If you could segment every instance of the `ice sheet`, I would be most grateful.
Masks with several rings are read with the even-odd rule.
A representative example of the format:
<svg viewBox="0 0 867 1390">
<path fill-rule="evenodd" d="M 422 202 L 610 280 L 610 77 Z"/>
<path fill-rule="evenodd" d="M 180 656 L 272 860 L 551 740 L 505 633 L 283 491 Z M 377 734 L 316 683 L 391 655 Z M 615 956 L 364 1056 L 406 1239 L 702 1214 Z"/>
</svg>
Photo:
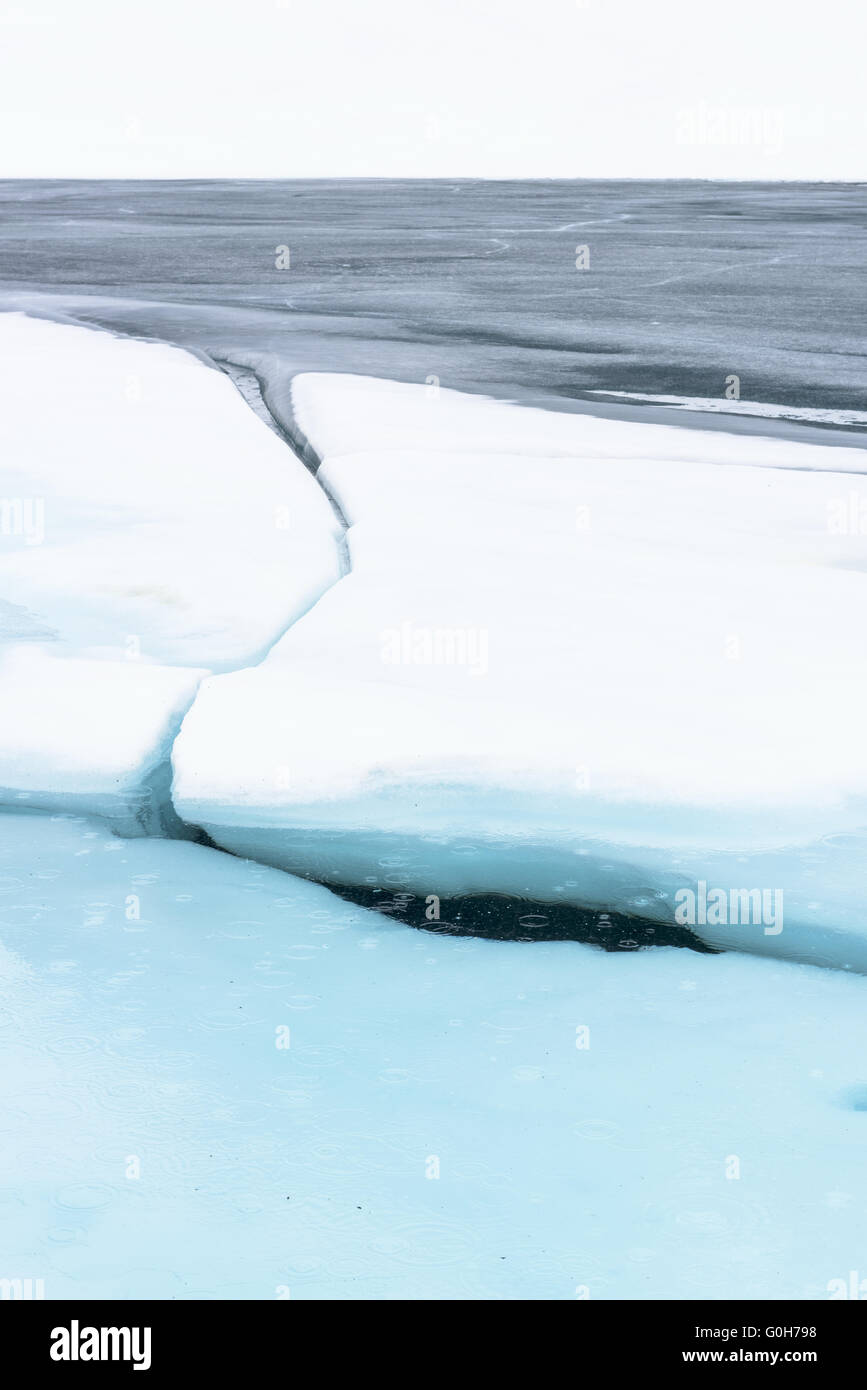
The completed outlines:
<svg viewBox="0 0 867 1390">
<path fill-rule="evenodd" d="M 0 814 L 0 1030 L 5 1054 L 0 1076 L 0 1277 L 44 1279 L 45 1298 L 700 1298 L 828 1298 L 828 1283 L 859 1267 L 867 1234 L 861 1191 L 867 1086 L 862 1062 L 865 981 L 833 972 L 730 954 L 710 958 L 668 948 L 611 957 L 576 943 L 511 944 L 422 934 L 340 901 L 319 886 L 192 844 L 110 837 L 99 823 L 76 818 Z"/>
<path fill-rule="evenodd" d="M 226 376 L 179 349 L 7 313 L 0 321 L 0 800 L 102 812 L 127 829 L 158 828 L 164 815 L 169 747 L 204 669 L 219 670 L 259 660 L 276 638 L 341 572 L 338 523 L 329 502 L 304 465 L 250 412 Z"/>
<path fill-rule="evenodd" d="M 180 349 L 7 313 L 0 315 L 0 582 L 4 596 L 32 611 L 41 626 L 54 631 L 61 653 L 120 660 L 134 640 L 144 660 L 225 670 L 260 658 L 274 639 L 339 576 L 338 526 L 329 504 L 305 468 L 244 404 L 228 378 Z"/>
<path fill-rule="evenodd" d="M 427 895 L 497 890 L 672 921 L 680 890 L 783 895 L 782 918 L 751 907 L 747 922 L 696 911 L 692 927 L 709 942 L 866 969 L 867 933 L 863 902 L 867 841 L 867 743 L 862 734 L 867 695 L 867 524 L 867 484 L 844 473 L 847 450 L 563 416 L 402 384 L 313 375 L 295 382 L 298 423 L 323 461 L 319 475 L 348 518 L 352 571 L 277 644 L 262 667 L 205 681 L 174 748 L 175 800 L 179 812 L 231 849 L 337 882 L 377 883 Z"/>
</svg>

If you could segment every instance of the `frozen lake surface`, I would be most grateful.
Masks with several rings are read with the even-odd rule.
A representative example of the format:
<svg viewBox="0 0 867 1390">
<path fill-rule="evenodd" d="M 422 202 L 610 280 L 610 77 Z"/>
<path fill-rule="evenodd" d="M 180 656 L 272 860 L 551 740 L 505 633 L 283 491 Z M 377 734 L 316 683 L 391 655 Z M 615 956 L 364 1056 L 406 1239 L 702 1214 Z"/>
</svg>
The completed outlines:
<svg viewBox="0 0 867 1390">
<path fill-rule="evenodd" d="M 46 1297 L 303 1298 L 826 1298 L 828 1282 L 859 1266 L 867 1233 L 862 1191 L 867 1119 L 867 1074 L 863 1061 L 863 979 L 799 965 L 670 949 L 611 956 L 574 942 L 514 943 L 435 937 L 340 901 L 323 888 L 201 846 L 164 840 L 120 840 L 95 820 L 0 813 L 0 1132 L 0 1211 L 3 1276 L 44 1279 Z"/>
<path fill-rule="evenodd" d="M 863 764 L 863 331 L 867 204 L 862 186 L 674 183 L 57 183 L 0 183 L 0 305 L 179 344 L 228 366 L 250 405 L 285 428 L 280 442 L 252 418 L 225 377 L 168 348 L 6 319 L 0 675 L 6 716 L 0 762 L 0 1279 L 43 1279 L 47 1298 L 822 1298 L 863 1261 L 867 1072 L 864 1067 Z M 574 940 L 490 940 L 418 930 L 349 900 L 441 890 L 557 899 L 564 868 L 540 855 L 532 885 L 507 839 L 486 868 L 492 825 L 541 825 L 547 853 L 561 831 L 603 852 L 596 891 L 569 876 L 580 911 L 654 911 L 682 881 L 773 885 L 786 893 L 786 932 L 705 934 L 714 945 L 778 950 L 790 960 L 659 947 L 605 953 Z M 383 680 L 381 635 L 406 619 L 485 635 L 484 676 L 472 703 L 452 667 L 402 661 Z M 463 780 L 485 738 L 492 744 L 447 883 L 435 791 L 453 753 Z M 651 851 L 631 878 L 603 836 L 622 842 L 628 794 L 643 818 L 632 840 Z M 479 394 L 627 422 L 548 415 L 478 400 Z M 724 381 L 738 375 L 747 418 L 729 416 Z M 427 854 L 414 880 L 393 827 Z M 590 740 L 592 777 L 568 739 L 572 724 Z M 200 826 L 246 858 L 182 838 Z M 325 460 L 315 483 L 286 440 Z M 316 814 L 305 824 L 295 804 L 307 776 Z M 730 629 L 753 638 L 728 667 Z M 347 899 L 269 863 L 334 882 Z M 361 793 L 334 792 L 328 769 Z"/>
<path fill-rule="evenodd" d="M 515 396 L 562 408 L 600 390 L 704 398 L 724 397 L 726 376 L 736 374 L 743 400 L 820 409 L 863 409 L 867 198 L 863 185 L 605 181 L 320 181 L 155 182 L 0 182 L 0 293 L 34 303 L 33 295 L 53 295 L 92 321 L 197 347 L 223 358 L 253 353 L 293 370 L 347 371 L 423 383 L 430 374 L 454 389 Z M 589 269 L 576 270 L 576 248 L 589 247 Z M 277 269 L 277 247 L 288 247 L 288 269 Z"/>
</svg>

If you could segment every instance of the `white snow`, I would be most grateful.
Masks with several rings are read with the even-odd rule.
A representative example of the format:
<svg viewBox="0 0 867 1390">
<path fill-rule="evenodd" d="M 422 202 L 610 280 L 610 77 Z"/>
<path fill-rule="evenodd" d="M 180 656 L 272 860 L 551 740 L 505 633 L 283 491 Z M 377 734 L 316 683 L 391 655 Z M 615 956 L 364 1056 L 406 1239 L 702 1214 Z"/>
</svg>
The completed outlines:
<svg viewBox="0 0 867 1390">
<path fill-rule="evenodd" d="M 864 1262 L 867 1210 L 862 1199 L 867 1086 L 863 1061 L 864 979 L 792 964 L 664 949 L 610 957 L 575 943 L 511 944 L 429 935 L 343 903 L 320 887 L 190 843 L 112 838 L 101 825 L 74 817 L 0 815 L 0 1029 L 5 1057 L 0 1073 L 0 1196 L 4 1277 L 41 1277 L 47 1298 L 538 1299 L 823 1299 Z"/>
<path fill-rule="evenodd" d="M 1 592 L 30 610 L 39 626 L 56 631 L 61 653 L 123 660 L 132 634 L 146 660 L 220 670 L 259 660 L 273 640 L 339 576 L 338 526 L 325 496 L 287 446 L 255 417 L 226 376 L 179 349 L 10 313 L 0 314 L 0 494 L 4 504 L 0 554 Z"/>
<path fill-rule="evenodd" d="M 397 449 L 496 454 L 652 460 L 667 464 L 674 461 L 748 464 L 755 467 L 800 468 L 865 473 L 865 455 L 863 449 L 804 444 L 795 449 L 788 441 L 740 434 L 736 439 L 719 432 L 611 420 L 594 416 L 520 407 L 438 386 L 435 378 L 424 386 L 346 374 L 307 373 L 295 377 L 292 390 L 297 419 L 321 457 Z"/>
<path fill-rule="evenodd" d="M 352 571 L 282 638 L 260 667 L 206 680 L 174 746 L 176 807 L 226 847 L 338 882 L 388 883 L 426 894 L 494 890 L 671 920 L 680 888 L 783 892 L 784 921 L 695 922 L 695 930 L 709 941 L 867 970 L 867 924 L 863 904 L 867 816 L 867 629 L 863 620 L 867 590 L 867 482 L 852 475 L 864 467 L 864 451 L 534 411 L 452 392 L 352 377 L 313 375 L 295 379 L 297 421 L 323 459 L 320 477 L 348 517 Z"/>
<path fill-rule="evenodd" d="M 160 799 L 153 782 L 202 673 L 260 660 L 274 639 L 340 575 L 339 526 L 327 499 L 306 468 L 252 413 L 227 378 L 182 350 L 6 312 L 0 322 L 0 800 L 101 811 L 122 826 L 152 824 Z"/>
<path fill-rule="evenodd" d="M 19 645 L 0 652 L 0 802 L 50 809 L 86 811 L 101 814 L 126 834 L 160 831 L 168 794 L 167 762 L 172 741 L 205 671 L 140 663 L 58 659 L 40 649 Z"/>
</svg>

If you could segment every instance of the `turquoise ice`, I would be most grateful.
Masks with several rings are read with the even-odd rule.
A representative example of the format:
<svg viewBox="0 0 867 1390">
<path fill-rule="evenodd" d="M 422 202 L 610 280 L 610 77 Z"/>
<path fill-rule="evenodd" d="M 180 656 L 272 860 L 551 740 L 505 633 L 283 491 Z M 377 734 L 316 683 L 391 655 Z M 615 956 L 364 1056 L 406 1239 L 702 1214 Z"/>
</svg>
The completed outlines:
<svg viewBox="0 0 867 1390">
<path fill-rule="evenodd" d="M 863 1264 L 867 1219 L 861 1195 L 867 1134 L 867 1075 L 863 1059 L 863 978 L 788 963 L 664 948 L 610 957 L 578 943 L 513 944 L 427 935 L 346 904 L 318 885 L 192 843 L 115 838 L 95 820 L 30 814 L 0 816 L 0 1028 L 5 1063 L 0 1076 L 0 1277 L 43 1278 L 46 1297 L 275 1298 L 826 1298 L 828 1282 Z"/>
</svg>

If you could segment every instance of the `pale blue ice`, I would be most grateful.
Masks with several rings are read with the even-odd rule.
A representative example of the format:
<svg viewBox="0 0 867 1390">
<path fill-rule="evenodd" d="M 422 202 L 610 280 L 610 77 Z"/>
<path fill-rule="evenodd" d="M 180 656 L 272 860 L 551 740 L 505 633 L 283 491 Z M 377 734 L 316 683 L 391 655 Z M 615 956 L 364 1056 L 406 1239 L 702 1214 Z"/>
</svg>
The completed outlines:
<svg viewBox="0 0 867 1390">
<path fill-rule="evenodd" d="M 864 1264 L 867 1217 L 861 1193 L 867 1138 L 863 1041 L 864 978 L 804 965 L 662 948 L 610 956 L 578 943 L 507 943 L 429 935 L 349 905 L 318 885 L 193 843 L 113 837 L 98 821 L 31 813 L 0 815 L 0 1021 L 4 1062 L 0 1083 L 0 1277 L 44 1279 L 46 1297 L 367 1299 L 826 1298 L 829 1282 Z"/>
</svg>

